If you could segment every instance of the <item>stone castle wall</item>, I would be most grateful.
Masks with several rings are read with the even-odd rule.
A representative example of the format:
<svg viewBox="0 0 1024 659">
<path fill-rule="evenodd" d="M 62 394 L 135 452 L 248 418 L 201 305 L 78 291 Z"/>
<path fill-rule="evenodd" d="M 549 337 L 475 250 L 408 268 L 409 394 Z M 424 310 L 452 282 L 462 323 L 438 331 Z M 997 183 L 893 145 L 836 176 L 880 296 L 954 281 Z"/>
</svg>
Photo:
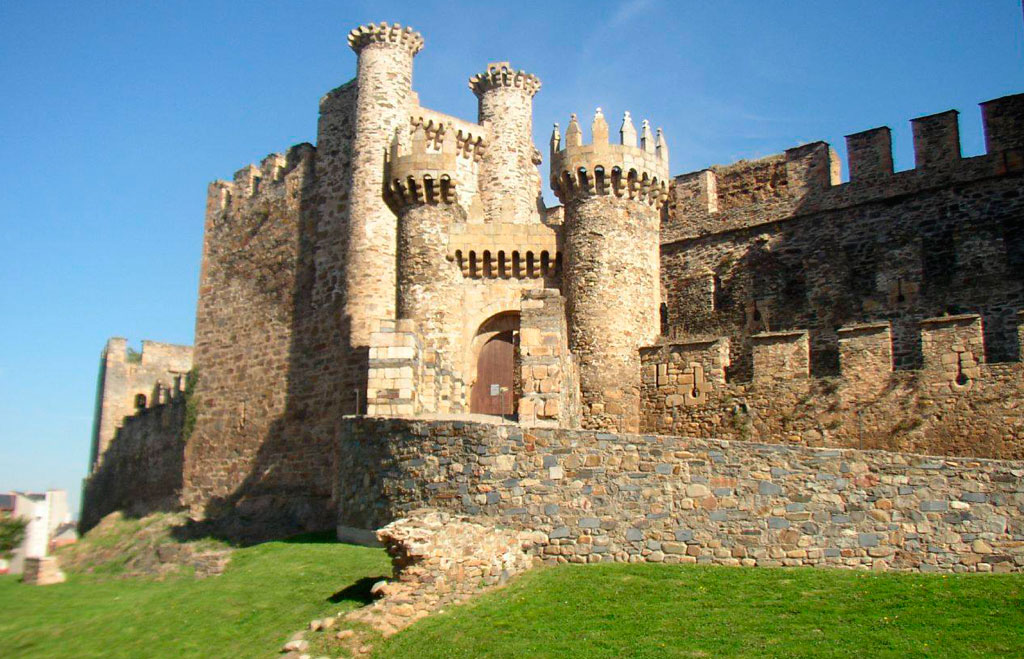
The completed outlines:
<svg viewBox="0 0 1024 659">
<path fill-rule="evenodd" d="M 193 347 L 149 341 L 142 341 L 142 352 L 129 355 L 126 338 L 109 338 L 101 356 L 90 463 L 90 471 L 98 468 L 109 445 L 126 418 L 145 408 L 166 402 L 177 392 L 183 390 L 185 377 L 192 367 Z"/>
<path fill-rule="evenodd" d="M 482 517 L 513 528 L 543 532 L 547 539 L 536 551 L 546 559 L 559 562 L 639 561 L 763 566 L 800 565 L 957 572 L 1014 571 L 1024 570 L 1024 462 L 934 457 L 874 451 L 823 449 L 675 437 L 625 435 L 564 429 L 533 428 L 454 421 L 426 421 L 366 418 L 345 420 L 336 446 L 340 533 L 351 534 L 350 528 L 374 529 L 423 506 Z"/>
<path fill-rule="evenodd" d="M 1024 154 L 1009 136 L 1024 129 L 1024 97 L 1015 96 L 984 103 L 987 133 L 997 132 L 986 155 L 961 159 L 955 112 L 914 120 L 917 168 L 893 174 L 888 128 L 849 136 L 851 182 L 839 185 L 833 152 L 821 143 L 787 151 L 785 155 L 676 177 L 667 218 L 662 227 L 661 280 L 666 293 L 668 333 L 675 337 L 725 335 L 731 338 L 731 372 L 750 377 L 753 335 L 763 332 L 809 328 L 812 369 L 816 374 L 834 374 L 838 367 L 838 328 L 858 323 L 888 321 L 892 328 L 897 368 L 917 368 L 922 360 L 918 326 L 922 319 L 944 314 L 981 313 L 990 363 L 1017 359 L 1016 312 L 1024 306 L 1024 200 L 1021 194 Z"/>
<path fill-rule="evenodd" d="M 531 142 L 532 98 L 541 85 L 535 76 L 498 62 L 469 82 L 479 101 L 479 124 L 422 108 L 412 86 L 412 63 L 424 40 L 411 29 L 381 23 L 355 29 L 348 39 L 358 58 L 358 77 L 321 98 L 316 148 L 305 143 L 239 171 L 232 182 L 214 182 L 209 190 L 196 325 L 194 423 L 189 421 L 183 459 L 180 500 L 199 516 L 234 513 L 241 526 L 270 533 L 324 527 L 340 501 L 362 501 L 356 482 L 374 488 L 379 440 L 351 447 L 332 465 L 332 448 L 349 415 L 444 415 L 468 410 L 481 351 L 488 339 L 511 331 L 515 346 L 513 385 L 521 425 L 641 431 L 1014 458 L 1022 458 L 1017 311 L 1024 308 L 1024 200 L 1024 95 L 983 103 L 987 155 L 961 159 L 955 112 L 914 119 L 916 169 L 894 174 L 888 128 L 848 136 L 851 183 L 839 184 L 839 160 L 827 143 L 811 143 L 772 157 L 682 175 L 669 184 L 668 145 L 644 121 L 640 135 L 626 115 L 615 146 L 599 109 L 587 145 L 575 116 L 564 136 L 552 136 L 551 184 L 566 207 L 546 210 L 539 203 L 539 155 Z M 184 348 L 146 344 L 140 367 L 118 363 L 124 345 L 105 353 L 92 461 L 97 471 L 137 388 L 155 388 L 149 404 L 163 401 L 161 378 L 188 372 Z M 124 488 L 138 481 L 135 467 L 120 457 L 88 485 L 127 506 L 116 472 L 125 469 Z M 149 451 L 135 437 L 154 435 L 153 452 L 171 443 L 169 428 L 135 420 L 117 456 Z M 366 523 L 381 517 L 381 501 L 342 512 Z M 156 486 L 141 499 L 163 501 L 168 475 L 151 466 Z M 660 302 L 663 339 L 657 339 Z"/>
<path fill-rule="evenodd" d="M 892 334 L 888 323 L 855 326 L 839 329 L 841 373 L 820 379 L 811 375 L 808 332 L 798 331 L 753 335 L 753 377 L 749 380 L 728 380 L 729 338 L 674 342 L 643 349 L 643 427 L 646 432 L 828 447 L 847 447 L 921 453 L 1015 459 L 1024 459 L 1024 366 L 1020 363 L 985 363 L 982 319 L 969 315 L 926 319 L 919 328 L 924 358 L 922 369 L 893 371 Z"/>
<path fill-rule="evenodd" d="M 233 182 L 216 182 L 210 185 L 196 325 L 196 419 L 186 450 L 184 500 L 195 514 L 215 516 L 229 508 L 243 513 L 284 512 L 284 500 L 299 499 L 302 516 L 316 518 L 306 502 L 329 499 L 329 486 L 324 484 L 327 462 L 318 455 L 318 447 L 289 425 L 296 399 L 293 382 L 300 367 L 300 325 L 308 321 L 310 280 L 314 262 L 310 239 L 310 209 L 316 202 L 316 149 L 307 144 L 267 157 L 258 168 L 252 165 L 237 173 Z"/>
<path fill-rule="evenodd" d="M 167 402 L 138 410 L 135 415 L 124 418 L 123 423 L 109 443 L 103 459 L 85 481 L 83 488 L 82 506 L 79 525 L 82 531 L 92 528 L 106 515 L 115 511 L 123 511 L 127 514 L 141 516 L 155 511 L 179 509 L 183 483 L 183 463 L 185 442 L 182 433 L 186 411 L 185 399 L 182 392 L 177 392 Z"/>
</svg>

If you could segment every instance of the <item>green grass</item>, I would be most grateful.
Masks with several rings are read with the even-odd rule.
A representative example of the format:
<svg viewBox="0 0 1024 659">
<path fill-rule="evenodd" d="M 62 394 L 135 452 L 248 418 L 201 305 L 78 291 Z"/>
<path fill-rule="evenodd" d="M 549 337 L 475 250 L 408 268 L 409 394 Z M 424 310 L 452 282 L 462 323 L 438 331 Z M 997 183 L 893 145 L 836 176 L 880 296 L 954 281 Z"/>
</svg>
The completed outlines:
<svg viewBox="0 0 1024 659">
<path fill-rule="evenodd" d="M 641 564 L 541 568 L 525 574 L 506 587 L 421 622 L 387 640 L 374 641 L 376 657 L 589 657 L 848 656 L 1024 656 L 1024 575 L 956 576 L 864 573 L 837 570 L 708 568 Z M 175 575 L 162 581 L 118 578 L 106 574 L 74 575 L 67 584 L 28 588 L 9 576 L 0 579 L 0 656 L 26 657 L 272 657 L 287 638 L 310 620 L 364 604 L 371 582 L 390 571 L 384 551 L 338 544 L 321 537 L 269 543 L 236 550 L 224 575 L 201 580 Z M 310 634 L 316 656 L 333 642 L 333 633 Z"/>
<path fill-rule="evenodd" d="M 570 566 L 531 571 L 505 588 L 440 615 L 424 620 L 376 646 L 374 657 L 590 657 L 847 656 L 933 657 L 946 656 L 1024 656 L 1024 575 L 977 575 L 957 576 L 863 573 L 837 570 L 704 568 L 641 564 L 627 565 Z"/>
<path fill-rule="evenodd" d="M 25 586 L 12 576 L 0 576 L 0 655 L 15 657 L 272 657 L 292 633 L 305 627 L 311 619 L 358 607 L 371 579 L 390 574 L 390 567 L 384 551 L 338 544 L 322 537 L 268 543 L 235 551 L 224 575 L 198 580 L 189 576 L 171 577 L 163 581 L 72 575 L 67 583 L 44 587 Z M 355 584 L 347 593 L 335 594 Z"/>
</svg>

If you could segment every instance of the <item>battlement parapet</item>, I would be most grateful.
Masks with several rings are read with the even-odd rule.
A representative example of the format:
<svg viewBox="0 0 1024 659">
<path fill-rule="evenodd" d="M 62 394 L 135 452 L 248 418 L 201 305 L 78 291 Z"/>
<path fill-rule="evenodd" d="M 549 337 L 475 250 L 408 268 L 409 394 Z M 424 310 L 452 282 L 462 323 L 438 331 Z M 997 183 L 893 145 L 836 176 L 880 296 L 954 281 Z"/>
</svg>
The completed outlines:
<svg viewBox="0 0 1024 659">
<path fill-rule="evenodd" d="M 554 228 L 541 224 L 482 223 L 478 224 L 461 223 L 453 225 L 450 236 L 448 258 L 458 264 L 465 278 L 510 278 L 514 279 L 554 277 L 560 273 L 562 259 L 560 234 Z"/>
<path fill-rule="evenodd" d="M 958 112 L 953 110 L 911 119 L 914 139 L 915 169 L 894 173 L 890 129 L 882 126 L 846 136 L 850 181 L 841 184 L 839 159 L 826 143 L 818 142 L 754 161 L 742 161 L 726 166 L 715 166 L 674 177 L 670 192 L 670 220 L 662 226 L 662 243 L 672 242 L 763 225 L 801 215 L 836 210 L 976 180 L 1022 173 L 1024 162 L 1024 93 L 992 100 L 981 104 L 987 154 L 963 159 L 961 155 Z"/>
<path fill-rule="evenodd" d="M 385 197 L 390 206 L 395 210 L 414 205 L 462 202 L 468 207 L 475 190 L 477 166 L 483 147 L 482 137 L 465 136 L 450 124 L 422 118 L 410 125 L 411 136 L 407 142 L 401 133 L 395 134 L 386 163 Z M 469 194 L 459 196 L 457 188 L 469 187 Z"/>
<path fill-rule="evenodd" d="M 1003 151 L 1024 149 L 1024 94 L 1016 94 L 995 99 L 981 103 L 982 116 L 986 148 L 986 152 L 990 154 Z"/>
<path fill-rule="evenodd" d="M 224 210 L 236 202 L 264 195 L 280 194 L 284 188 L 279 186 L 297 175 L 304 175 L 312 166 L 316 153 L 316 148 L 308 143 L 302 143 L 289 148 L 285 154 L 277 153 L 270 154 L 261 161 L 260 165 L 250 164 L 234 173 L 232 181 L 218 180 L 211 183 L 208 192 L 209 202 L 214 210 Z"/>
<path fill-rule="evenodd" d="M 550 176 L 552 189 L 563 204 L 572 199 L 600 195 L 633 199 L 660 208 L 668 199 L 669 166 L 668 147 L 661 130 L 657 130 L 657 139 L 653 136 L 648 122 L 644 120 L 639 142 L 629 112 L 625 113 L 620 133 L 620 144 L 609 144 L 608 125 L 599 107 L 592 123 L 592 144 L 583 144 L 582 133 L 575 113 L 571 117 L 563 146 L 558 124 L 555 124 L 550 144 L 551 156 Z"/>
<path fill-rule="evenodd" d="M 1024 456 L 1020 428 L 1024 428 L 1024 412 L 1017 403 L 1024 392 L 1024 363 L 984 363 L 985 344 L 982 319 L 979 315 L 969 314 L 919 320 L 924 365 L 916 370 L 893 370 L 892 329 L 889 322 L 858 324 L 837 329 L 840 357 L 838 374 L 813 378 L 809 371 L 808 331 L 771 332 L 752 337 L 754 367 L 752 379 L 711 377 L 726 356 L 720 343 L 704 338 L 641 348 L 643 432 L 823 446 L 850 446 L 945 455 Z M 1024 336 L 1024 317 L 1021 313 L 1019 330 Z"/>
<path fill-rule="evenodd" d="M 426 143 L 434 142 L 434 149 L 440 149 L 442 142 L 454 135 L 457 153 L 476 162 L 480 161 L 485 153 L 487 142 L 487 129 L 482 126 L 421 107 L 410 117 L 411 133 L 419 129 L 423 129 Z"/>
<path fill-rule="evenodd" d="M 390 24 L 384 21 L 378 24 L 367 24 L 351 30 L 348 36 L 348 45 L 358 54 L 365 48 L 381 45 L 404 48 L 414 56 L 424 47 L 424 40 L 421 34 L 412 28 L 407 26 L 403 28 L 399 23 Z"/>
<path fill-rule="evenodd" d="M 809 335 L 807 331 L 781 331 L 756 334 L 750 337 L 753 348 L 754 382 L 766 381 L 789 380 L 808 377 L 810 373 L 810 350 Z"/>
<path fill-rule="evenodd" d="M 941 389 L 950 388 L 954 391 L 970 389 L 972 383 L 983 376 L 985 345 L 982 317 L 974 313 L 922 319 L 919 323 L 922 349 L 924 359 L 918 377 Z M 894 372 L 891 322 L 887 321 L 849 325 L 837 329 L 840 357 L 839 379 L 844 385 L 877 390 L 872 384 L 887 382 Z M 754 385 L 811 377 L 809 331 L 802 329 L 758 333 L 751 336 Z M 640 348 L 644 364 L 669 363 L 668 356 L 676 353 L 694 355 L 693 360 L 717 365 L 722 376 L 715 381 L 725 383 L 724 368 L 729 365 L 728 337 L 691 337 L 680 339 L 670 339 L 657 345 Z M 1024 345 L 1024 310 L 1018 314 L 1018 332 Z M 654 370 L 644 376 L 655 376 Z"/>
<path fill-rule="evenodd" d="M 485 72 L 475 75 L 469 79 L 469 88 L 479 97 L 495 89 L 513 88 L 518 89 L 532 97 L 541 89 L 541 81 L 536 75 L 512 68 L 510 62 L 489 63 Z"/>
</svg>

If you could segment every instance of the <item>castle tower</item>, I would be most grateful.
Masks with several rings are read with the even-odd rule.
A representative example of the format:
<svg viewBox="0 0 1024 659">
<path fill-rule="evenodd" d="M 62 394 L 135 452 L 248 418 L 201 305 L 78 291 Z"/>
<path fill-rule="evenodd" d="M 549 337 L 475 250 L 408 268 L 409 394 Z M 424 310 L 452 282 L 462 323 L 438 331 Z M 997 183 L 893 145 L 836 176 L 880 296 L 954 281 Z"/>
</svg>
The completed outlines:
<svg viewBox="0 0 1024 659">
<path fill-rule="evenodd" d="M 487 71 L 471 78 L 468 84 L 478 98 L 478 122 L 490 128 L 489 148 L 484 152 L 480 178 L 480 195 L 487 222 L 540 223 L 540 177 L 537 167 L 540 163 L 539 153 L 532 142 L 532 98 L 540 90 L 541 82 L 535 75 L 512 69 L 508 62 L 489 63 Z"/>
<path fill-rule="evenodd" d="M 355 135 L 352 160 L 352 179 L 345 278 L 346 312 L 351 320 L 351 345 L 366 346 L 375 320 L 395 317 L 396 264 L 396 218 L 382 197 L 385 155 L 397 128 L 408 126 L 410 105 L 414 102 L 412 84 L 413 57 L 423 48 L 423 36 L 408 27 L 382 23 L 357 27 L 348 35 L 348 44 L 358 54 L 357 75 L 358 88 L 355 112 Z"/>
<path fill-rule="evenodd" d="M 451 227 L 454 223 L 466 221 L 465 208 L 459 197 L 457 158 L 474 158 L 473 152 L 460 148 L 455 130 L 448 124 L 420 124 L 413 132 L 410 148 L 403 148 L 396 133 L 388 161 L 385 194 L 388 203 L 398 216 L 397 265 L 397 318 L 414 320 L 424 347 L 434 354 L 436 371 L 451 374 L 461 331 L 462 293 L 460 267 L 448 258 Z M 434 381 L 435 391 L 425 396 L 420 390 L 420 400 L 438 402 L 448 399 L 448 392 L 437 391 L 441 377 Z M 424 409 L 429 412 L 450 410 Z M 462 401 L 455 401 L 457 410 Z"/>
<path fill-rule="evenodd" d="M 659 245 L 660 211 L 667 200 L 669 173 L 667 146 L 659 130 L 657 144 L 645 120 L 640 141 L 627 111 L 621 129 L 621 144 L 609 145 L 607 124 L 599 108 L 592 124 L 593 144 L 583 144 L 582 131 L 574 114 L 566 131 L 564 150 L 556 128 L 551 143 L 551 186 L 565 207 L 563 291 L 567 300 L 569 347 L 579 359 L 583 427 L 631 432 L 639 431 L 640 372 L 639 347 L 653 343 L 659 332 Z"/>
</svg>

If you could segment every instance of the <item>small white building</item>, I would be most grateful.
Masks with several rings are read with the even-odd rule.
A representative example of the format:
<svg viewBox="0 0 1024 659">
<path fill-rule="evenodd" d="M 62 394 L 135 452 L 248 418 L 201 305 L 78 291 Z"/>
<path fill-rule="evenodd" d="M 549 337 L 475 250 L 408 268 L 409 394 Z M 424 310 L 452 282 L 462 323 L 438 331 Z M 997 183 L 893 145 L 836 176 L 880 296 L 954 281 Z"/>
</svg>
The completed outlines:
<svg viewBox="0 0 1024 659">
<path fill-rule="evenodd" d="M 15 549 L 9 562 L 8 571 L 13 574 L 21 574 L 24 569 L 24 558 L 41 558 L 48 555 L 51 543 L 59 527 L 70 522 L 70 515 L 67 504 L 67 493 L 63 490 L 49 490 L 44 493 L 32 493 L 12 492 L 2 496 L 0 503 L 12 516 L 28 520 L 24 539 L 21 545 Z"/>
</svg>

